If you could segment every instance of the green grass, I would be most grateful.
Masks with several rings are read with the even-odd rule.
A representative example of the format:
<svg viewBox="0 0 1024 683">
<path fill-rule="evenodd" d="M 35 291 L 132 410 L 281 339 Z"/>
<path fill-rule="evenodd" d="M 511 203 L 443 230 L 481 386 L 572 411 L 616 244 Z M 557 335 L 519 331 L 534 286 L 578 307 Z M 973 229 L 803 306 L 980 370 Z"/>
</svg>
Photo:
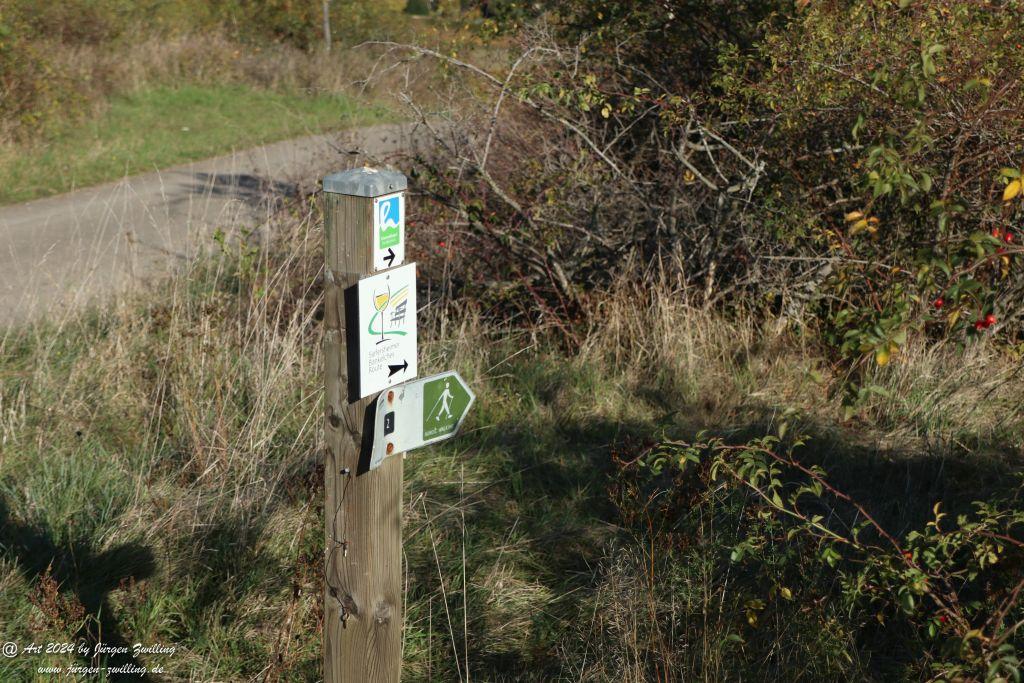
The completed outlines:
<svg viewBox="0 0 1024 683">
<path fill-rule="evenodd" d="M 194 86 L 159 87 L 112 99 L 105 113 L 93 119 L 70 125 L 43 142 L 0 148 L 0 203 L 11 203 L 47 196 L 98 183 L 279 140 L 385 120 L 389 116 L 382 108 L 357 102 L 348 96 L 287 94 L 241 86 Z"/>
<path fill-rule="evenodd" d="M 835 572 L 791 559 L 800 547 L 783 544 L 761 564 L 731 562 L 730 551 L 740 541 L 750 502 L 738 493 L 695 491 L 691 482 L 624 468 L 658 438 L 689 438 L 705 427 L 738 440 L 768 432 L 790 407 L 804 416 L 795 430 L 813 435 L 814 454 L 890 518 L 912 520 L 939 498 L 952 504 L 1013 483 L 1005 471 L 975 454 L 877 445 L 870 424 L 846 430 L 835 419 L 842 406 L 806 374 L 819 360 L 793 339 L 766 339 L 749 322 L 720 320 L 666 300 L 656 314 L 610 296 L 603 314 L 610 334 L 596 332 L 581 355 L 469 316 L 457 321 L 422 320 L 422 374 L 457 368 L 475 390 L 479 400 L 458 438 L 412 453 L 406 461 L 403 519 L 406 577 L 403 680 L 529 681 L 768 680 L 920 680 L 921 646 L 905 629 L 853 622 L 834 594 Z M 321 326 L 314 283 L 323 260 L 317 218 L 305 204 L 286 207 L 272 225 L 276 241 L 256 266 L 228 253 L 195 263 L 178 277 L 107 309 L 22 328 L 0 337 L 0 634 L 15 642 L 63 642 L 103 632 L 105 640 L 175 645 L 177 653 L 142 657 L 175 680 L 317 680 L 320 672 L 324 549 Z M 907 367 L 876 378 L 916 399 L 904 409 L 898 395 L 882 415 L 895 422 L 948 413 L 973 400 L 979 376 L 1015 371 L 992 355 L 973 366 L 947 356 L 910 359 Z M 0 658 L 0 681 L 38 680 L 37 665 L 84 663 L 74 656 Z M 997 446 L 1020 439 L 1018 421 L 1011 436 L 973 417 L 957 424 Z M 668 330 L 658 348 L 616 338 L 615 327 Z M 987 393 L 990 405 L 1021 404 L 1013 383 Z M 756 625 L 748 617 L 751 601 L 762 603 Z M 793 600 L 780 598 L 779 585 L 793 590 Z"/>
</svg>

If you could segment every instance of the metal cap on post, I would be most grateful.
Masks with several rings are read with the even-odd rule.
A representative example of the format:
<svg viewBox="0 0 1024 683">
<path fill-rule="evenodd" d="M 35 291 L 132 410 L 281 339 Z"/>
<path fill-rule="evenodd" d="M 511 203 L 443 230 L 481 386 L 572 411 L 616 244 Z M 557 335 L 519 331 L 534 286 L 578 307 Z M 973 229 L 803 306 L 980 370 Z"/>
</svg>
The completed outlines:
<svg viewBox="0 0 1024 683">
<path fill-rule="evenodd" d="M 368 167 L 364 167 L 335 173 L 323 178 L 323 188 L 324 192 L 353 196 L 371 198 L 406 190 L 408 185 L 407 177 L 399 172 L 388 170 L 381 170 Z"/>
</svg>

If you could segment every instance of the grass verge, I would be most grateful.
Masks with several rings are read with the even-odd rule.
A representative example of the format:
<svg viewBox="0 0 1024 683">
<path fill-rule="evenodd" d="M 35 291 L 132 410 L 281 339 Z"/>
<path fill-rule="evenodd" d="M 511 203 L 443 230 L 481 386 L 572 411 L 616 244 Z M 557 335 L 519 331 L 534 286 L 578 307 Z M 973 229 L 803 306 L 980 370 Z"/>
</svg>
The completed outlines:
<svg viewBox="0 0 1024 683">
<path fill-rule="evenodd" d="M 137 173 L 149 171 L 275 141 L 387 120 L 388 114 L 382 107 L 365 104 L 345 95 L 287 93 L 238 85 L 183 85 L 179 87 L 151 87 L 129 95 L 113 97 L 106 109 L 96 117 L 66 126 L 43 142 L 12 144 L 0 148 L 0 203 L 18 202 L 60 193 Z"/>
<path fill-rule="evenodd" d="M 706 428 L 736 441 L 773 431 L 782 415 L 812 439 L 808 457 L 824 464 L 886 521 L 908 529 L 940 499 L 952 506 L 1016 487 L 1022 429 L 1018 367 L 985 344 L 907 352 L 873 379 L 889 396 L 864 412 L 857 424 L 844 423 L 828 367 L 802 332 L 714 316 L 667 289 L 613 292 L 601 301 L 582 350 L 570 356 L 531 332 L 486 323 L 470 312 L 454 317 L 427 309 L 421 353 L 424 374 L 455 367 L 469 380 L 480 399 L 459 439 L 409 455 L 403 509 L 407 578 L 404 681 L 919 680 L 927 670 L 927 646 L 889 614 L 857 622 L 833 592 L 837 577 L 823 566 L 789 562 L 798 547 L 771 538 L 761 564 L 730 560 L 749 510 L 748 497 L 637 476 L 625 466 L 660 438 L 689 438 Z M 144 654 L 138 662 L 187 680 L 318 680 L 320 664 L 323 528 L 320 294 L 316 283 L 322 259 L 319 216 L 309 203 L 286 207 L 274 220 L 275 244 L 232 247 L 192 264 L 172 281 L 98 311 L 9 331 L 0 343 L 0 633 L 18 643 L 84 640 L 173 645 L 174 654 Z M 34 680 L 38 666 L 87 663 L 72 653 L 0 659 L 0 680 Z"/>
</svg>

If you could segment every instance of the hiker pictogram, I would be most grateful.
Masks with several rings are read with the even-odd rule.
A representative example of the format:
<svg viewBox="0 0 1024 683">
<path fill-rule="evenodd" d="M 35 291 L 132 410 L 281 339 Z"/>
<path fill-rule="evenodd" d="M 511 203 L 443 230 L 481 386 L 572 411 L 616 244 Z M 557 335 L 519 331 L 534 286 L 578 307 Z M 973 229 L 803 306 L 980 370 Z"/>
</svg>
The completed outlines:
<svg viewBox="0 0 1024 683">
<path fill-rule="evenodd" d="M 444 389 L 442 393 L 439 397 L 431 411 L 430 415 L 434 415 L 434 411 L 439 407 L 441 407 L 434 417 L 435 421 L 440 421 L 443 415 L 448 418 L 452 418 L 451 403 L 454 397 L 450 390 L 450 382 L 445 380 L 444 385 Z"/>
</svg>

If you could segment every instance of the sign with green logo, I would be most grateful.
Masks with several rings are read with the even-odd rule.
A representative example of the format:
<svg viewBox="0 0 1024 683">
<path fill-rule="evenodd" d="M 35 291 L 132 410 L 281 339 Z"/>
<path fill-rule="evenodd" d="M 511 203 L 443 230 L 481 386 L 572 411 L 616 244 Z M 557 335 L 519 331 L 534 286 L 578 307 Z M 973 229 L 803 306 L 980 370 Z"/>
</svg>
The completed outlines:
<svg viewBox="0 0 1024 683">
<path fill-rule="evenodd" d="M 404 191 L 390 195 L 374 198 L 373 203 L 373 233 L 374 269 L 378 271 L 397 266 L 404 262 L 405 252 L 404 236 L 405 228 L 405 198 Z"/>
<path fill-rule="evenodd" d="M 357 315 L 346 327 L 346 335 L 351 400 L 362 398 L 417 376 L 416 264 L 412 263 L 363 278 L 346 293 L 346 309 L 354 310 Z"/>
<path fill-rule="evenodd" d="M 458 431 L 475 400 L 475 395 L 457 372 L 451 371 L 398 385 L 382 393 L 377 399 L 373 445 L 370 469 L 377 467 L 387 456 L 412 450 L 453 437 Z"/>
<path fill-rule="evenodd" d="M 437 379 L 424 381 L 423 392 L 422 432 L 424 440 L 447 436 L 454 433 L 462 417 L 467 411 L 472 399 L 468 389 L 463 386 L 458 375 L 453 373 L 452 375 L 443 375 Z"/>
</svg>

